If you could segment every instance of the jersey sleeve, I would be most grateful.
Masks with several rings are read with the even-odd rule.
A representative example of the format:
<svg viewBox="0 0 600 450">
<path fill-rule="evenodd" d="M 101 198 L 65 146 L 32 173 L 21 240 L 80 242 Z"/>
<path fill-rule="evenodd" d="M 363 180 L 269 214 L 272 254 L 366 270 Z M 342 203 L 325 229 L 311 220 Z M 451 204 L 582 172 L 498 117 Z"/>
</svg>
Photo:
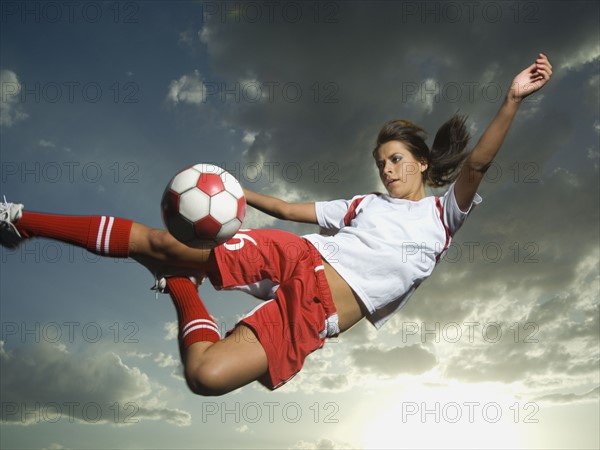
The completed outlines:
<svg viewBox="0 0 600 450">
<path fill-rule="evenodd" d="M 455 183 L 454 181 L 441 199 L 444 211 L 444 221 L 450 232 L 451 236 L 453 236 L 463 224 L 466 219 L 475 206 L 479 205 L 483 200 L 477 192 L 472 202 L 467 211 L 462 211 L 459 207 L 456 200 L 454 191 Z"/>
<path fill-rule="evenodd" d="M 316 202 L 315 206 L 318 224 L 322 229 L 327 230 L 336 231 L 340 229 L 344 226 L 344 218 L 348 211 L 351 201 L 349 200 L 333 200 L 331 201 Z"/>
</svg>

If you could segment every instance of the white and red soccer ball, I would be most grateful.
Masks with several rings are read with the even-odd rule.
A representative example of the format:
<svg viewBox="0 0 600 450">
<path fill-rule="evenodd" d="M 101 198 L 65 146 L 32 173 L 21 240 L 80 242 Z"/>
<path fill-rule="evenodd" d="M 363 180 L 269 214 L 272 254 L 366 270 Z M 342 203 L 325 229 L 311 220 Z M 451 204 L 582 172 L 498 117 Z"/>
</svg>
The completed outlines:
<svg viewBox="0 0 600 450">
<path fill-rule="evenodd" d="M 237 180 L 229 173 L 220 167 L 210 164 L 198 164 L 181 171 L 174 176 L 167 186 L 162 197 L 161 207 L 163 220 L 169 232 L 179 241 L 191 247 L 211 247 L 224 243 L 235 235 L 241 226 L 246 212 L 246 203 L 242 188 Z"/>
</svg>

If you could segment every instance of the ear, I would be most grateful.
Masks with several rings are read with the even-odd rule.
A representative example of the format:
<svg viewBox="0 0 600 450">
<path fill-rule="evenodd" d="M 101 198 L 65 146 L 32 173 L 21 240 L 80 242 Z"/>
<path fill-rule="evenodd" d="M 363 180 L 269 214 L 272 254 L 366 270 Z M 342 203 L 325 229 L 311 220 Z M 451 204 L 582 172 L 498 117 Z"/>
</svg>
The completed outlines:
<svg viewBox="0 0 600 450">
<path fill-rule="evenodd" d="M 428 165 L 427 161 L 423 160 L 419 162 L 420 166 L 420 170 L 422 174 L 425 170 L 427 170 L 428 166 Z"/>
</svg>

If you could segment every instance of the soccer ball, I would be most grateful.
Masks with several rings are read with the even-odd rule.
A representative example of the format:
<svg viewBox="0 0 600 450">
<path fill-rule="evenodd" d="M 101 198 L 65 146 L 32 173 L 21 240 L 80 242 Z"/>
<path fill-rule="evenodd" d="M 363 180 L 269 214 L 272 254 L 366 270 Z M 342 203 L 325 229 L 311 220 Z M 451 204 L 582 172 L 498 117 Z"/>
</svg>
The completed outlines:
<svg viewBox="0 0 600 450">
<path fill-rule="evenodd" d="M 228 172 L 217 166 L 209 164 L 198 164 L 181 171 L 174 176 L 165 189 L 162 199 L 161 205 L 163 221 L 169 232 L 179 241 L 191 247 L 213 247 L 225 242 L 234 236 L 241 226 L 246 212 L 246 203 L 242 188 L 237 180 Z"/>
</svg>

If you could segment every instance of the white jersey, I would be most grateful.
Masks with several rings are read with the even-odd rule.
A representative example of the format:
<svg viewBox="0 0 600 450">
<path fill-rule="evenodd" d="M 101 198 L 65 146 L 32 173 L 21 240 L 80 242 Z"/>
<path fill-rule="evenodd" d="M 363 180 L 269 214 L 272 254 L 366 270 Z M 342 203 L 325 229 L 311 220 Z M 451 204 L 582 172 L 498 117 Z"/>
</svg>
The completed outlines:
<svg viewBox="0 0 600 450">
<path fill-rule="evenodd" d="M 376 328 L 380 328 L 388 319 L 404 305 L 415 290 L 432 272 L 437 263 L 448 248 L 452 237 L 464 222 L 473 207 L 481 202 L 481 198 L 477 193 L 467 212 L 460 211 L 456 201 L 453 182 L 443 197 L 430 196 L 418 201 L 398 199 L 385 195 L 372 194 L 354 197 L 350 200 L 338 200 L 315 203 L 317 218 L 323 234 L 312 234 L 304 236 L 318 249 L 324 259 L 333 267 L 355 292 L 368 310 L 367 318 Z"/>
</svg>

